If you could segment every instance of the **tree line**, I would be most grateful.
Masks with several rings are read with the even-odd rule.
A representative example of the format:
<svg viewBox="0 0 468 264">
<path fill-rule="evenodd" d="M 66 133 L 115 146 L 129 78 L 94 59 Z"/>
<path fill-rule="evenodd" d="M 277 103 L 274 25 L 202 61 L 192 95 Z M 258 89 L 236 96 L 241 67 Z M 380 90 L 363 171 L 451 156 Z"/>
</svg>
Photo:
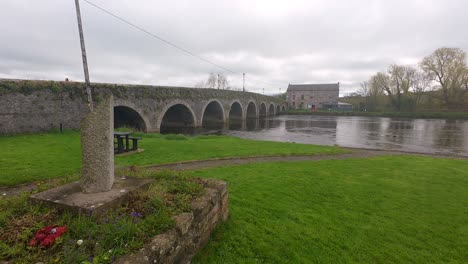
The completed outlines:
<svg viewBox="0 0 468 264">
<path fill-rule="evenodd" d="M 468 69 L 467 56 L 466 52 L 458 48 L 439 48 L 431 54 L 427 56 L 417 65 L 405 65 L 393 64 L 389 66 L 386 72 L 379 72 L 371 76 L 369 80 L 361 83 L 360 88 L 357 93 L 351 94 L 344 100 L 355 105 L 355 110 L 366 111 L 404 111 L 408 112 L 415 111 L 468 111 Z"/>
</svg>

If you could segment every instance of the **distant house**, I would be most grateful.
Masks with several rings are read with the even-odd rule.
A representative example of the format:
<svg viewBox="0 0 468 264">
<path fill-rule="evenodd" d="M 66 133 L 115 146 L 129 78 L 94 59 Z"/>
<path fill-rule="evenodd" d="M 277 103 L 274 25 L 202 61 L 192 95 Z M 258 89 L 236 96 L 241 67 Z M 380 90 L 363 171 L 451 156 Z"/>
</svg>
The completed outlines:
<svg viewBox="0 0 468 264">
<path fill-rule="evenodd" d="M 287 91 L 288 101 L 290 109 L 329 109 L 330 106 L 338 106 L 339 88 L 339 81 L 338 83 L 328 84 L 289 84 Z"/>
<path fill-rule="evenodd" d="M 341 102 L 337 102 L 337 103 L 324 104 L 322 107 L 322 108 L 327 110 L 342 111 L 352 111 L 353 109 L 353 105 L 348 103 Z"/>
</svg>

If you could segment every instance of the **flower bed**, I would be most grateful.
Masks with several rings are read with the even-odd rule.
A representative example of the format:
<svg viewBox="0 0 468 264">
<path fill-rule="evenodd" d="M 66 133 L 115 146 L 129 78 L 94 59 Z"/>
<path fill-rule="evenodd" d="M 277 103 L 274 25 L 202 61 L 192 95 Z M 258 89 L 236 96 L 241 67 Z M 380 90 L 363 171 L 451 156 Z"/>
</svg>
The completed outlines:
<svg viewBox="0 0 468 264">
<path fill-rule="evenodd" d="M 192 212 L 192 201 L 203 197 L 208 183 L 202 180 L 194 178 L 185 178 L 169 172 L 127 171 L 118 171 L 116 176 L 148 177 L 155 179 L 155 183 L 146 191 L 133 194 L 125 205 L 117 209 L 97 214 L 91 210 L 75 215 L 32 204 L 27 203 L 28 192 L 18 197 L 3 198 L 0 202 L 0 259 L 16 263 L 110 263 L 120 256 L 134 252 L 141 248 L 153 238 L 159 234 L 178 226 L 177 215 Z"/>
</svg>

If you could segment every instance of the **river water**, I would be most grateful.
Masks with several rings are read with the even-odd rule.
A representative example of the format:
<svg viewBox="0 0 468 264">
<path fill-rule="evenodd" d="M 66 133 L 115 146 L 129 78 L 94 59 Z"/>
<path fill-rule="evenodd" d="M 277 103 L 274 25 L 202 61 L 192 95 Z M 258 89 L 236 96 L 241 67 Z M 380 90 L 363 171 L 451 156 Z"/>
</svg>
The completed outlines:
<svg viewBox="0 0 468 264">
<path fill-rule="evenodd" d="M 336 145 L 345 147 L 379 149 L 436 154 L 444 154 L 468 156 L 468 121 L 464 120 L 420 119 L 410 119 L 367 117 L 344 117 L 322 116 L 286 115 L 263 120 L 248 122 L 246 130 L 229 130 L 224 133 L 238 137 L 251 139 L 323 145 Z"/>
</svg>

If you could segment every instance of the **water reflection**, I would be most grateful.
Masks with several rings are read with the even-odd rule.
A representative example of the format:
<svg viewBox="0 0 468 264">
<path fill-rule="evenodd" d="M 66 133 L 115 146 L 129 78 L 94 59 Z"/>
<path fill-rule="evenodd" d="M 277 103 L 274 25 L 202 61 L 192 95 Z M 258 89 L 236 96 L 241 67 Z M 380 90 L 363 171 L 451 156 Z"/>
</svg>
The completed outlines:
<svg viewBox="0 0 468 264">
<path fill-rule="evenodd" d="M 327 145 L 337 145 L 350 147 L 384 149 L 429 153 L 444 153 L 459 154 L 468 156 L 468 121 L 458 120 L 405 119 L 400 119 L 369 117 L 331 117 L 309 116 L 282 116 L 274 118 L 267 118 L 259 120 L 248 120 L 246 126 L 247 131 L 226 131 L 227 134 L 252 139 L 281 141 Z"/>
<path fill-rule="evenodd" d="M 258 128 L 261 129 L 266 129 L 268 128 L 267 123 L 265 118 L 260 118 L 258 124 L 259 124 Z"/>
<path fill-rule="evenodd" d="M 456 136 L 462 129 L 462 122 L 455 120 L 443 120 L 443 123 L 435 128 L 435 132 L 436 136 L 434 138 L 434 145 L 440 149 L 442 149 L 448 146 L 459 146 L 464 144 L 462 136 Z"/>
<path fill-rule="evenodd" d="M 241 130 L 242 128 L 242 119 L 230 119 L 229 124 L 229 130 Z"/>
<path fill-rule="evenodd" d="M 254 118 L 247 118 L 246 123 L 247 132 L 248 131 L 253 131 L 257 130 L 258 124 L 258 119 Z"/>
<path fill-rule="evenodd" d="M 249 118 L 245 121 L 232 119 L 223 129 L 217 123 L 215 127 L 208 129 L 196 129 L 192 127 L 169 126 L 164 128 L 160 133 L 183 133 L 188 134 L 211 133 L 222 133 L 244 138 L 323 145 L 336 145 L 348 147 L 399 150 L 413 152 L 455 154 L 468 156 L 468 121 L 460 120 L 403 119 L 368 117 L 331 117 L 309 116 L 281 116 L 272 118 Z"/>
</svg>

